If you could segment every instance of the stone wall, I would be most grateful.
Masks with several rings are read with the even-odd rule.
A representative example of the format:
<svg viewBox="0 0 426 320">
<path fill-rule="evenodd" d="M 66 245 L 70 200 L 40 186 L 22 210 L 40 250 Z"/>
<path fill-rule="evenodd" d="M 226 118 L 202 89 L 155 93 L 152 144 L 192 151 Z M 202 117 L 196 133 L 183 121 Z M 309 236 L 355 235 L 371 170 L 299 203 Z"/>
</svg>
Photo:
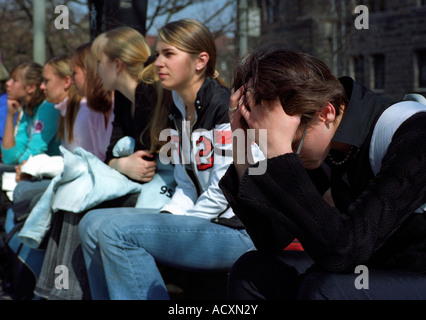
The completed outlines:
<svg viewBox="0 0 426 320">
<path fill-rule="evenodd" d="M 426 1 L 418 0 L 387 0 L 378 5 L 380 1 L 354 0 L 282 0 L 277 2 L 272 11 L 267 6 L 268 1 L 253 1 L 256 5 L 260 4 L 262 12 L 262 36 L 251 40 L 251 47 L 255 48 L 261 45 L 273 45 L 306 52 L 316 56 L 326 62 L 337 76 L 348 75 L 355 77 L 363 74 L 362 78 L 358 80 L 373 89 L 375 84 L 374 67 L 374 55 L 384 56 L 384 87 L 375 91 L 401 99 L 405 93 L 414 92 L 426 94 L 426 88 L 418 88 L 418 72 L 417 53 L 421 50 L 426 50 Z M 355 26 L 355 20 L 359 15 L 353 13 L 356 5 L 366 5 L 369 9 L 369 30 L 363 29 L 358 30 Z M 362 73 L 355 73 L 354 57 L 363 60 Z M 275 14 L 275 19 L 270 19 L 269 14 Z"/>
</svg>

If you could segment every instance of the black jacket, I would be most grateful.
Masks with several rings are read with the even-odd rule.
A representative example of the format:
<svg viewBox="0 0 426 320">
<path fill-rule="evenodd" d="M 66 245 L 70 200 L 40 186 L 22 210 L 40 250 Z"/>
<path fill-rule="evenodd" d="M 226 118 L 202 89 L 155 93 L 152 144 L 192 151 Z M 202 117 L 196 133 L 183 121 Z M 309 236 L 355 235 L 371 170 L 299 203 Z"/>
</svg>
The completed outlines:
<svg viewBox="0 0 426 320">
<path fill-rule="evenodd" d="M 149 135 L 144 135 L 141 141 L 141 135 L 148 124 L 156 103 L 156 92 L 155 87 L 141 82 L 137 87 L 135 93 L 135 113 L 133 117 L 131 114 L 131 102 L 118 91 L 115 92 L 114 111 L 115 118 L 112 124 L 113 128 L 109 146 L 106 153 L 105 163 L 107 163 L 114 158 L 112 151 L 116 143 L 122 138 L 126 136 L 134 137 L 135 141 L 135 151 L 140 150 L 146 150 L 150 149 L 150 142 Z"/>
<path fill-rule="evenodd" d="M 206 77 L 198 93 L 195 101 L 196 115 L 197 119 L 192 128 L 193 132 L 198 129 L 211 130 L 217 125 L 220 124 L 229 123 L 228 110 L 230 95 L 230 90 L 227 88 L 221 85 L 215 80 L 209 77 Z M 179 132 L 182 132 L 181 124 L 183 119 L 182 111 L 173 103 L 169 117 L 169 127 L 175 129 Z"/>
<path fill-rule="evenodd" d="M 287 154 L 267 160 L 267 172 L 260 176 L 244 175 L 240 185 L 233 164 L 219 184 L 234 211 L 243 222 L 258 250 L 273 252 L 282 250 L 295 238 L 299 239 L 305 249 L 321 268 L 335 272 L 353 272 L 355 266 L 363 264 L 373 268 L 400 269 L 426 272 L 426 215 L 413 212 L 426 202 L 426 113 L 419 113 L 402 124 L 395 134 L 383 161 L 381 171 L 374 177 L 368 159 L 368 150 L 372 131 L 379 115 L 390 103 L 379 98 L 370 91 L 345 77 L 342 81 L 350 98 L 350 103 L 333 140 L 349 143 L 357 150 L 343 168 L 330 166 L 331 178 L 330 183 L 336 207 L 332 207 L 324 201 L 298 156 L 294 154 Z"/>
<path fill-rule="evenodd" d="M 177 214 L 196 216 L 210 219 L 216 223 L 232 224 L 234 215 L 221 191 L 218 186 L 218 182 L 228 168 L 232 160 L 232 146 L 231 131 L 228 114 L 230 90 L 220 84 L 217 80 L 206 77 L 195 98 L 196 120 L 190 123 L 191 128 L 183 134 L 182 121 L 186 112 L 184 103 L 176 92 L 172 92 L 174 102 L 169 117 L 170 127 L 178 137 L 179 144 L 174 146 L 172 153 L 176 160 L 174 174 L 177 185 L 174 195 L 171 200 L 162 210 Z M 182 135 L 190 135 L 190 148 L 185 148 Z M 181 159 L 190 160 L 183 164 Z"/>
</svg>

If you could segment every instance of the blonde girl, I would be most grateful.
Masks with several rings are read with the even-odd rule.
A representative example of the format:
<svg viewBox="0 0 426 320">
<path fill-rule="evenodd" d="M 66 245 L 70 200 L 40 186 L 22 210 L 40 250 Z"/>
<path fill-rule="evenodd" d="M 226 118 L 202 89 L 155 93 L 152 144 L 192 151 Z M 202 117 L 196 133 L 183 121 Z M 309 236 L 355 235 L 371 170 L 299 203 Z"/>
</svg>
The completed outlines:
<svg viewBox="0 0 426 320">
<path fill-rule="evenodd" d="M 134 180 L 142 183 L 151 181 L 156 171 L 156 163 L 153 153 L 149 151 L 151 147 L 151 142 L 148 135 L 144 133 L 150 120 L 154 106 L 157 102 L 158 90 L 154 83 L 156 79 L 155 69 L 149 68 L 151 51 L 144 38 L 137 30 L 127 27 L 120 27 L 99 35 L 93 42 L 92 51 L 98 62 L 98 73 L 106 90 L 116 90 L 116 102 L 114 126 L 109 148 L 107 154 L 106 163 L 123 174 Z M 118 157 L 114 156 L 112 151 L 117 142 L 127 135 L 135 140 L 135 152 L 128 156 Z"/>
</svg>

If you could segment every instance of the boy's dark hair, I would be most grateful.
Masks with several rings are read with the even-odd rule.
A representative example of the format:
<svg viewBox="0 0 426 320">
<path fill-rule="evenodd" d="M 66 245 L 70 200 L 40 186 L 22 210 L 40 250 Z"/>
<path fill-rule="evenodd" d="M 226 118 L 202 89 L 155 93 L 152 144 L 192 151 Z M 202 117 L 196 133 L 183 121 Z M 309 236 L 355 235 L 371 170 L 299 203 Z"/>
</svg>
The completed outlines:
<svg viewBox="0 0 426 320">
<path fill-rule="evenodd" d="M 278 96 L 286 113 L 290 115 L 301 114 L 306 116 L 301 119 L 306 122 L 303 118 L 308 118 L 321 108 L 330 102 L 336 110 L 336 117 L 340 113 L 341 107 L 346 105 L 347 101 L 346 93 L 341 83 L 331 72 L 325 63 L 310 55 L 303 53 L 282 49 L 274 49 L 272 50 L 263 50 L 255 52 L 243 58 L 236 67 L 235 72 L 233 86 L 236 89 L 247 84 L 250 79 L 253 79 L 253 96 L 257 104 L 262 100 L 275 100 Z"/>
</svg>

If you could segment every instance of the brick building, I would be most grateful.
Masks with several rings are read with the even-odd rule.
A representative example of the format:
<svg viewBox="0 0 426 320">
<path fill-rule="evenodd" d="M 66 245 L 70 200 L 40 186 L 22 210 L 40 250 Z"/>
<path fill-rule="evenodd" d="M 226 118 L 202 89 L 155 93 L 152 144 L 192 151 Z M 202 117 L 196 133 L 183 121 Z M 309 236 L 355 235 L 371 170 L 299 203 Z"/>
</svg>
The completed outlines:
<svg viewBox="0 0 426 320">
<path fill-rule="evenodd" d="M 260 16 L 261 26 L 261 36 L 249 38 L 249 47 L 254 48 L 260 45 L 269 44 L 309 53 L 325 61 L 337 76 L 350 75 L 379 93 L 390 95 L 398 99 L 408 92 L 426 93 L 426 0 L 251 0 L 248 7 Z M 366 29 L 359 28 L 355 21 L 364 18 L 361 22 Z M 369 9 L 355 13 L 355 7 Z"/>
</svg>

